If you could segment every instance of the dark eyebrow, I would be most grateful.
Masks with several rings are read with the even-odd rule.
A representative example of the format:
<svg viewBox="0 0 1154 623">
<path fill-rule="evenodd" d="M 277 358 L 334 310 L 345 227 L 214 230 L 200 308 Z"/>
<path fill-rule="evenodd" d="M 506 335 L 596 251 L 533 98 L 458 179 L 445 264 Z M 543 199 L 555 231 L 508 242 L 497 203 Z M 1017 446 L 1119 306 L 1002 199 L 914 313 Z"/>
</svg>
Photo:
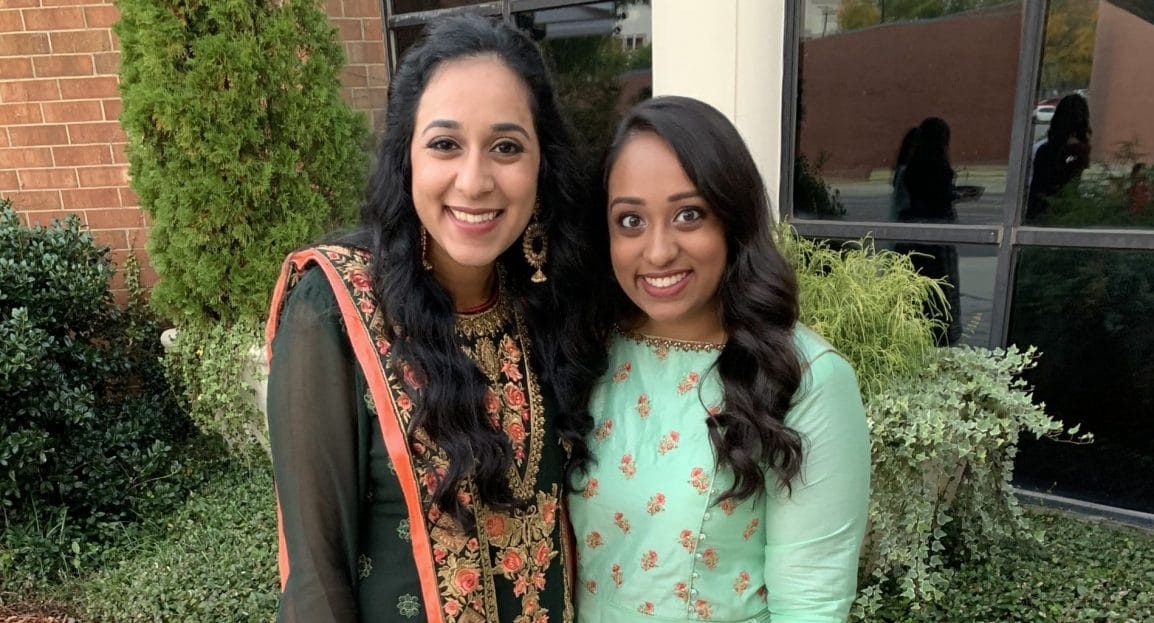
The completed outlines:
<svg viewBox="0 0 1154 623">
<path fill-rule="evenodd" d="M 456 130 L 460 128 L 460 124 L 455 121 L 444 119 L 435 119 L 428 124 L 422 131 L 422 133 L 426 132 L 431 128 L 442 128 Z"/>
<path fill-rule="evenodd" d="M 668 196 L 667 200 L 672 203 L 685 199 L 693 197 L 701 197 L 700 193 L 696 190 L 691 190 L 678 193 Z"/>
<path fill-rule="evenodd" d="M 644 205 L 644 201 L 641 199 L 636 197 L 623 196 L 612 199 L 608 207 L 611 209 L 619 203 L 634 205 Z"/>
<path fill-rule="evenodd" d="M 512 132 L 518 132 L 524 135 L 529 140 L 529 134 L 525 128 L 518 124 L 510 122 L 501 123 L 494 124 L 490 127 L 495 133 Z"/>
</svg>

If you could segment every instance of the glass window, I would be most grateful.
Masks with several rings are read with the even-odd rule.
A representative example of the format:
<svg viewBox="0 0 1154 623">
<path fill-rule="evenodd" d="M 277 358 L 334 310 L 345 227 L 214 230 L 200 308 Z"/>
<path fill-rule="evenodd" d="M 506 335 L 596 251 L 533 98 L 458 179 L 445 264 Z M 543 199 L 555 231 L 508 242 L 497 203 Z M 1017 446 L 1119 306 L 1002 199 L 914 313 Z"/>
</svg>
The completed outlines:
<svg viewBox="0 0 1154 623">
<path fill-rule="evenodd" d="M 478 4 L 478 0 L 392 0 L 394 14 L 399 14 L 433 10 L 460 7 L 474 4 Z"/>
<path fill-rule="evenodd" d="M 1009 156 L 1022 20 L 1022 1 L 895 2 L 805 0 L 799 60 L 793 212 L 799 218 L 979 224 L 1001 223 Z"/>
<path fill-rule="evenodd" d="M 1024 439 L 1016 464 L 1016 480 L 1020 486 L 1147 512 L 1154 512 L 1154 385 L 1154 269 L 1154 252 L 1057 248 L 1024 248 L 1018 254 L 1009 341 L 1022 346 L 1036 345 L 1042 354 L 1037 367 L 1026 378 L 1035 388 L 1035 399 L 1046 404 L 1047 413 L 1071 426 L 1077 424 L 1096 437 L 1090 446 Z"/>
<path fill-rule="evenodd" d="M 1150 189 L 1154 188 L 1154 170 L 1151 166 L 1154 143 L 1154 81 L 1135 78 L 1149 75 L 1149 62 L 1154 56 L 1154 3 L 1143 1 L 1054 0 L 1049 4 L 1038 91 L 1032 116 L 1034 140 L 1024 222 L 1029 225 L 1071 227 L 1101 226 L 1154 228 L 1154 206 Z"/>
<path fill-rule="evenodd" d="M 651 52 L 652 32 L 650 7 L 647 3 L 598 2 L 515 14 L 515 23 L 538 42 L 552 68 L 559 99 L 577 134 L 579 155 L 589 169 L 599 166 L 599 160 L 608 145 L 615 121 L 629 106 L 652 95 Z"/>
</svg>

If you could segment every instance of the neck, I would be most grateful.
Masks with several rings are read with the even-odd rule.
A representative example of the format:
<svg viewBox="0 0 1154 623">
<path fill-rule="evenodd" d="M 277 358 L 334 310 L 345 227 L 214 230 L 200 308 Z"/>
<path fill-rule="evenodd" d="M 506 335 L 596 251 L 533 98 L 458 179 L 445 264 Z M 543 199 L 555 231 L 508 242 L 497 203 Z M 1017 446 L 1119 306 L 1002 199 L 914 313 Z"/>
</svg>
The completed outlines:
<svg viewBox="0 0 1154 623">
<path fill-rule="evenodd" d="M 454 309 L 459 312 L 475 309 L 483 306 L 491 300 L 496 286 L 496 275 L 495 264 L 479 267 L 463 266 L 445 258 L 447 261 L 433 261 L 433 276 L 448 292 L 453 302 Z"/>
<path fill-rule="evenodd" d="M 649 336 L 678 341 L 722 344 L 726 342 L 727 336 L 719 315 L 715 313 L 710 313 L 702 317 L 694 318 L 679 318 L 666 321 L 654 319 L 649 317 L 644 318 L 638 328 L 639 332 Z"/>
</svg>

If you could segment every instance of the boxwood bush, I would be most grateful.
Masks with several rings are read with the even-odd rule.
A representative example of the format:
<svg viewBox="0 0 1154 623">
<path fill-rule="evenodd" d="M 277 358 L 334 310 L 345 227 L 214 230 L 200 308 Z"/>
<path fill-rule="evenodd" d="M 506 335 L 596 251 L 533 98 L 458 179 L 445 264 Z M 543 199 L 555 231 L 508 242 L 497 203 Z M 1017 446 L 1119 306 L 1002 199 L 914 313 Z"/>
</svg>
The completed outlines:
<svg viewBox="0 0 1154 623">
<path fill-rule="evenodd" d="M 161 368 L 156 322 L 138 299 L 123 308 L 115 304 L 108 283 L 114 272 L 107 249 L 95 247 L 91 236 L 81 230 L 77 217 L 45 227 L 25 227 L 7 201 L 0 206 L 0 396 L 0 528 L 0 588 L 16 586 L 81 564 L 99 551 L 99 544 L 141 513 L 175 503 L 180 489 L 168 476 L 179 470 L 172 448 L 192 431 Z"/>
</svg>

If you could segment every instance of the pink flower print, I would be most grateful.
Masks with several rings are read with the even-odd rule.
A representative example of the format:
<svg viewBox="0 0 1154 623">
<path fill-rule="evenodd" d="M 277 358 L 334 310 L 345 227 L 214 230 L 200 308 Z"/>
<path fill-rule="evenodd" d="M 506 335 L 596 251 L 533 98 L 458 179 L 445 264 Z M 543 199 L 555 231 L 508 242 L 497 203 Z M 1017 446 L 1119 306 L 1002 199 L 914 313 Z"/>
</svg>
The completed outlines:
<svg viewBox="0 0 1154 623">
<path fill-rule="evenodd" d="M 363 298 L 358 302 L 358 307 L 361 312 L 364 316 L 370 316 L 374 313 L 376 308 L 374 304 L 371 299 L 367 298 Z"/>
<path fill-rule="evenodd" d="M 501 372 L 511 381 L 516 382 L 521 380 L 523 376 L 516 362 L 508 359 L 502 361 Z"/>
<path fill-rule="evenodd" d="M 375 342 L 379 355 L 383 356 L 387 356 L 389 354 L 391 347 L 389 342 L 383 339 L 379 339 Z"/>
<path fill-rule="evenodd" d="M 656 358 L 660 361 L 664 361 L 667 357 L 669 353 L 669 348 L 665 345 L 658 345 L 655 351 Z"/>
<path fill-rule="evenodd" d="M 674 587 L 674 592 L 675 596 L 683 601 L 688 601 L 688 588 L 686 582 L 677 582 Z"/>
<path fill-rule="evenodd" d="M 587 546 L 592 549 L 595 549 L 603 544 L 604 542 L 602 535 L 597 531 L 591 531 L 586 537 L 585 541 Z"/>
<path fill-rule="evenodd" d="M 654 603 L 646 601 L 642 605 L 638 607 L 638 611 L 643 614 L 648 615 L 654 615 Z"/>
<path fill-rule="evenodd" d="M 592 594 L 596 594 L 597 590 L 597 583 L 594 579 L 589 579 L 584 585 L 587 591 Z"/>
<path fill-rule="evenodd" d="M 617 511 L 614 516 L 614 521 L 617 526 L 621 529 L 624 534 L 628 534 L 630 531 L 630 524 L 627 518 L 624 517 L 623 513 Z"/>
<path fill-rule="evenodd" d="M 361 269 L 355 269 L 349 275 L 349 279 L 357 293 L 366 293 L 370 291 L 372 286 L 372 282 L 367 272 Z"/>
<path fill-rule="evenodd" d="M 659 454 L 663 455 L 676 448 L 678 444 L 680 436 L 678 431 L 672 431 L 660 439 L 658 449 Z"/>
<path fill-rule="evenodd" d="M 767 603 L 768 589 L 764 585 L 758 589 L 756 593 L 760 599 L 763 603 Z"/>
<path fill-rule="evenodd" d="M 626 479 L 632 479 L 636 472 L 636 467 L 632 455 L 627 453 L 622 458 L 619 467 Z"/>
<path fill-rule="evenodd" d="M 632 368 L 631 362 L 626 361 L 619 366 L 612 377 L 614 383 L 620 383 L 627 380 Z"/>
<path fill-rule="evenodd" d="M 743 533 L 744 540 L 748 541 L 756 532 L 759 525 L 759 518 L 753 518 L 746 527 Z"/>
<path fill-rule="evenodd" d="M 691 469 L 689 482 L 700 495 L 708 492 L 709 488 L 710 480 L 708 475 L 702 467 L 695 467 Z"/>
<path fill-rule="evenodd" d="M 712 405 L 707 410 L 707 417 L 715 417 L 721 413 L 722 409 L 720 405 Z"/>
<path fill-rule="evenodd" d="M 515 362 L 519 361 L 521 357 L 521 352 L 515 341 L 510 336 L 506 335 L 502 340 L 501 347 L 505 357 Z"/>
<path fill-rule="evenodd" d="M 734 512 L 737 506 L 737 501 L 732 498 L 727 498 L 727 499 L 719 503 L 719 506 L 722 510 L 727 516 L 731 516 Z"/>
<path fill-rule="evenodd" d="M 611 419 L 607 419 L 598 426 L 594 432 L 594 438 L 600 442 L 608 438 L 613 428 L 613 423 Z"/>
<path fill-rule="evenodd" d="M 712 614 L 711 609 L 711 604 L 703 599 L 697 599 L 694 604 L 694 608 L 699 618 L 707 620 L 710 619 Z"/>
<path fill-rule="evenodd" d="M 644 419 L 649 416 L 651 407 L 649 397 L 645 394 L 641 394 L 638 399 L 636 409 L 640 417 Z"/>
<path fill-rule="evenodd" d="M 593 497 L 597 494 L 598 486 L 598 480 L 595 478 L 590 478 L 585 487 L 584 491 L 582 491 L 582 498 L 589 499 Z"/>
<path fill-rule="evenodd" d="M 707 548 L 702 554 L 702 562 L 707 568 L 711 570 L 715 569 L 718 563 L 718 554 L 714 548 Z"/>
<path fill-rule="evenodd" d="M 658 554 L 653 550 L 649 550 L 641 556 L 641 568 L 646 571 L 647 571 L 657 566 Z"/>
<path fill-rule="evenodd" d="M 395 402 L 398 408 L 403 412 L 407 412 L 411 410 L 413 406 L 412 402 L 408 394 L 402 391 L 397 393 Z"/>
<path fill-rule="evenodd" d="M 679 395 L 683 395 L 693 389 L 697 384 L 699 380 L 699 376 L 697 372 L 689 372 L 686 376 L 678 385 L 678 391 Z"/>
<path fill-rule="evenodd" d="M 663 493 L 658 492 L 650 498 L 647 504 L 647 510 L 650 515 L 653 515 L 664 510 L 664 506 L 666 499 Z"/>
<path fill-rule="evenodd" d="M 620 564 L 614 563 L 611 568 L 611 577 L 614 583 L 618 588 L 622 586 L 623 580 L 623 576 Z"/>
<path fill-rule="evenodd" d="M 696 537 L 692 531 L 684 528 L 679 535 L 679 542 L 686 551 L 691 552 L 695 549 L 697 541 Z"/>
<path fill-rule="evenodd" d="M 734 584 L 734 592 L 740 596 L 748 587 L 750 582 L 750 577 L 748 572 L 743 570 L 739 572 L 738 577 Z"/>
</svg>

